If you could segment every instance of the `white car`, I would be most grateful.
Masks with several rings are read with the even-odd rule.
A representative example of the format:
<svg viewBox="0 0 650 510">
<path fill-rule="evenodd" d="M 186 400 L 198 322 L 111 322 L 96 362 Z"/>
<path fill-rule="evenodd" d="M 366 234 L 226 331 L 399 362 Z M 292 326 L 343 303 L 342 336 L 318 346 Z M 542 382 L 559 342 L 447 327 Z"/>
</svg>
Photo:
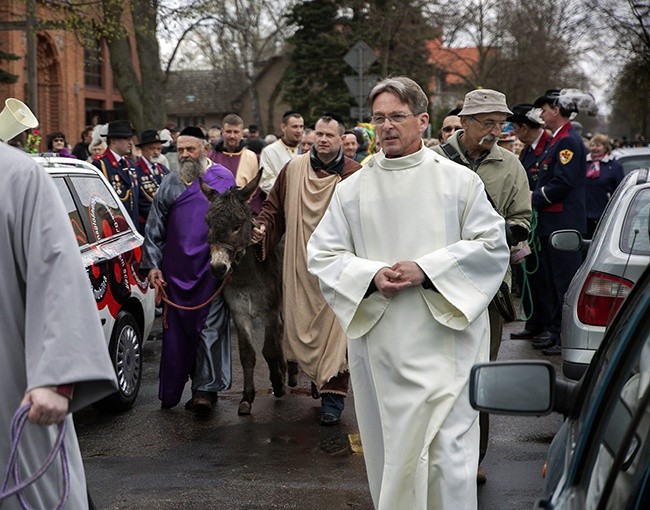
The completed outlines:
<svg viewBox="0 0 650 510">
<path fill-rule="evenodd" d="M 96 406 L 104 410 L 123 411 L 132 407 L 138 395 L 142 374 L 142 347 L 152 328 L 155 316 L 154 292 L 149 287 L 146 277 L 138 274 L 144 239 L 138 232 L 114 190 L 98 169 L 91 164 L 76 159 L 46 156 L 34 158 L 53 178 L 66 207 L 95 298 L 110 356 L 116 372 L 119 388 L 116 393 L 99 402 Z"/>
</svg>

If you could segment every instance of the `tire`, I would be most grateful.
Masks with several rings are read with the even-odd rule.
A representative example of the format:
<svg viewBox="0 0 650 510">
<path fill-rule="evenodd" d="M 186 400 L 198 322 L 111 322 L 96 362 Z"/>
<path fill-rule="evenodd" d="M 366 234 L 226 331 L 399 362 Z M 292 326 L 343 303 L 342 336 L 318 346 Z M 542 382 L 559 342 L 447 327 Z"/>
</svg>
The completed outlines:
<svg viewBox="0 0 650 510">
<path fill-rule="evenodd" d="M 142 334 L 132 314 L 126 311 L 120 311 L 116 319 L 109 345 L 109 353 L 118 381 L 118 391 L 96 403 L 95 407 L 103 411 L 116 412 L 122 412 L 132 408 L 139 392 L 142 375 Z"/>
</svg>

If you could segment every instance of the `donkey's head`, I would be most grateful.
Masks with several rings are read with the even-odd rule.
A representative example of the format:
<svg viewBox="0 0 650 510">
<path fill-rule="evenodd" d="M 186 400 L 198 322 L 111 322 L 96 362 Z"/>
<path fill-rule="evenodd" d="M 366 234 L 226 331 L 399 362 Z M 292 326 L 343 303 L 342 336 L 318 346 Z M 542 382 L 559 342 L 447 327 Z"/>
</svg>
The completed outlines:
<svg viewBox="0 0 650 510">
<path fill-rule="evenodd" d="M 210 247 L 211 257 L 211 269 L 215 277 L 222 279 L 232 270 L 233 265 L 239 261 L 251 243 L 253 223 L 252 214 L 248 202 L 257 188 L 262 172 L 261 168 L 255 179 L 240 189 L 234 187 L 221 194 L 201 180 L 201 189 L 211 203 L 205 219 L 208 226 L 207 240 Z"/>
</svg>

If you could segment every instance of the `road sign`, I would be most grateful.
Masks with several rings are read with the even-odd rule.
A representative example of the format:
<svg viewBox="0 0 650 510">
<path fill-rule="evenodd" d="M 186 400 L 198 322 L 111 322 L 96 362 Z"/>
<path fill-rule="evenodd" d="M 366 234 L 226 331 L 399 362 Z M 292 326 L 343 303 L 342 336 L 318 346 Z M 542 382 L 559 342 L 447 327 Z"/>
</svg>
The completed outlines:
<svg viewBox="0 0 650 510">
<path fill-rule="evenodd" d="M 357 100 L 362 97 L 364 103 L 374 86 L 379 82 L 379 75 L 358 75 L 354 76 L 345 76 L 344 79 L 346 85 L 353 96 Z"/>
<path fill-rule="evenodd" d="M 361 108 L 357 107 L 350 107 L 350 116 L 352 119 L 356 119 L 360 121 L 366 120 L 371 117 L 371 112 L 370 108 L 366 107 Z"/>
<path fill-rule="evenodd" d="M 377 60 L 377 56 L 372 48 L 368 44 L 363 41 L 358 41 L 348 52 L 344 57 L 344 61 L 354 69 L 361 72 L 366 70 Z"/>
</svg>

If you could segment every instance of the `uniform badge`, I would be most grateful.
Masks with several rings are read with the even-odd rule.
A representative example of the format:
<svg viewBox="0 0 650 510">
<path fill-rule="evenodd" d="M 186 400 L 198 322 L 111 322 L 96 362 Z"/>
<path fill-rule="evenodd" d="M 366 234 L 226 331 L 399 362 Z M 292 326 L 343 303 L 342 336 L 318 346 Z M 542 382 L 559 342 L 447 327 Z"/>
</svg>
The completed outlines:
<svg viewBox="0 0 650 510">
<path fill-rule="evenodd" d="M 563 165 L 567 165 L 571 160 L 574 154 L 571 150 L 566 149 L 559 152 L 559 157 L 560 161 Z"/>
</svg>

